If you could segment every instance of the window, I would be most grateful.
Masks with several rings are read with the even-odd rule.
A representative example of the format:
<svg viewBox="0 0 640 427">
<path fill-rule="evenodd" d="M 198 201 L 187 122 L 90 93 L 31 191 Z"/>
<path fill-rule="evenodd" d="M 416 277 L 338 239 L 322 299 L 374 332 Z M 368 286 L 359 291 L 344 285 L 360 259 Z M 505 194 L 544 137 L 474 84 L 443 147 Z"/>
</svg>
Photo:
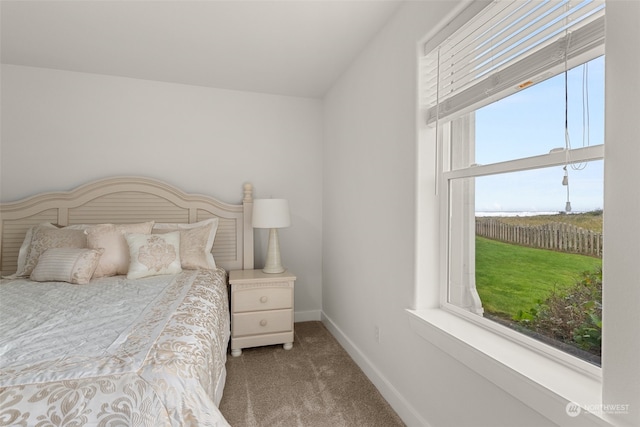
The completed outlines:
<svg viewBox="0 0 640 427">
<path fill-rule="evenodd" d="M 640 399 L 637 386 L 640 382 L 640 366 L 637 362 L 640 346 L 637 336 L 637 319 L 640 287 L 632 286 L 640 275 L 639 230 L 635 225 L 640 214 L 639 194 L 633 184 L 640 180 L 640 170 L 637 166 L 640 150 L 637 140 L 639 122 L 634 115 L 640 93 L 640 85 L 631 84 L 640 73 L 639 55 L 633 44 L 640 36 L 637 18 L 640 8 L 639 2 L 607 2 L 606 9 L 606 138 L 604 222 L 606 237 L 603 260 L 605 286 L 603 290 L 604 336 L 602 370 L 584 361 L 589 369 L 580 369 L 572 356 L 568 361 L 551 357 L 506 335 L 518 333 L 506 328 L 504 336 L 486 325 L 492 323 L 481 316 L 464 311 L 463 315 L 443 307 L 448 288 L 437 286 L 445 282 L 438 273 L 447 271 L 442 252 L 449 235 L 440 225 L 439 217 L 446 217 L 445 205 L 439 206 L 438 199 L 443 193 L 434 189 L 443 187 L 442 176 L 434 174 L 443 150 L 435 144 L 436 137 L 444 138 L 455 118 L 440 116 L 439 122 L 443 125 L 436 136 L 435 119 L 428 126 L 425 120 L 432 105 L 426 102 L 430 87 L 423 85 L 433 73 L 428 73 L 426 56 L 488 6 L 485 2 L 470 2 L 457 8 L 455 16 L 421 44 L 418 64 L 421 68 L 417 162 L 417 172 L 416 295 L 413 306 L 406 310 L 412 332 L 419 336 L 477 374 L 483 377 L 557 425 L 637 425 L 640 418 Z M 594 59 L 604 53 L 604 49 L 595 47 L 600 51 L 573 64 L 569 53 L 569 69 Z M 572 203 L 575 184 L 574 174 L 570 173 Z M 583 409 L 580 414 L 566 410 L 574 408 L 576 403 Z M 492 178 L 487 174 L 474 180 L 478 181 Z M 475 106 L 475 121 L 481 106 Z M 494 165 L 485 164 L 485 173 Z M 574 135 L 575 147 L 580 138 Z"/>
<path fill-rule="evenodd" d="M 563 341 L 554 330 L 545 334 L 543 312 L 551 310 L 554 296 L 565 299 L 569 288 L 582 280 L 592 281 L 601 267 L 602 237 L 597 230 L 573 235 L 568 225 L 550 225 L 548 229 L 535 225 L 510 225 L 516 216 L 556 216 L 554 223 L 566 224 L 580 215 L 601 217 L 603 207 L 604 111 L 603 95 L 604 81 L 604 1 L 578 1 L 516 2 L 502 1 L 492 3 L 444 41 L 427 43 L 422 60 L 422 104 L 426 123 L 437 128 L 439 196 L 441 207 L 443 235 L 442 252 L 446 254 L 440 305 L 447 310 L 553 357 L 593 373 L 599 362 L 597 352 L 584 349 L 598 347 L 600 320 L 597 300 L 577 303 L 582 311 L 589 306 L 584 325 L 564 325 L 578 342 Z M 566 321 L 554 312 L 553 322 Z M 539 259 L 537 250 L 551 253 Z M 497 215 L 510 221 L 493 221 Z M 572 271 L 577 274 L 575 279 L 566 278 Z M 583 279 L 579 274 L 582 270 L 589 272 Z M 511 281 L 502 279 L 514 275 Z"/>
</svg>

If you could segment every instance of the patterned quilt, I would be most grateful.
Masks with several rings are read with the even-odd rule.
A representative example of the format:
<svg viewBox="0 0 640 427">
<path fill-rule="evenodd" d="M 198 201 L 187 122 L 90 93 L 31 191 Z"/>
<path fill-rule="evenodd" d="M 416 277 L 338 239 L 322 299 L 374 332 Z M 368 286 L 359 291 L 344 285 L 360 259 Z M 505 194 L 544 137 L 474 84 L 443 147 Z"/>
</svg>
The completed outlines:
<svg viewBox="0 0 640 427">
<path fill-rule="evenodd" d="M 26 280 L 3 280 L 0 284 L 0 426 L 229 426 L 217 408 L 224 389 L 226 353 L 229 336 L 229 315 L 225 270 L 185 270 L 182 274 L 133 280 L 120 276 L 93 280 L 87 286 L 55 282 L 39 283 Z"/>
</svg>

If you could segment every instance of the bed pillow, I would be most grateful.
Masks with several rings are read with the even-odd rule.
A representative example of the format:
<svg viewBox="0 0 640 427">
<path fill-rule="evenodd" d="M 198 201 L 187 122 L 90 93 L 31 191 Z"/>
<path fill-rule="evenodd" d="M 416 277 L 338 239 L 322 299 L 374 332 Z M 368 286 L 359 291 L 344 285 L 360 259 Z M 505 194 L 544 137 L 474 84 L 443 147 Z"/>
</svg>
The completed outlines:
<svg viewBox="0 0 640 427">
<path fill-rule="evenodd" d="M 14 279 L 12 278 L 22 277 L 25 269 L 26 261 L 28 253 L 30 249 L 31 242 L 33 231 L 36 227 L 41 226 L 52 228 L 56 228 L 53 224 L 49 223 L 42 223 L 35 226 L 30 227 L 26 232 L 21 246 L 18 253 L 17 266 L 16 272 L 10 276 L 3 276 L 3 278 Z"/>
<path fill-rule="evenodd" d="M 124 236 L 125 233 L 134 233 L 149 234 L 153 226 L 154 222 L 144 222 L 146 223 L 128 224 L 103 224 L 97 225 L 86 230 L 87 238 L 87 247 L 91 249 L 98 249 L 102 248 L 104 250 L 93 276 L 95 278 L 127 274 L 130 261 L 129 252 L 129 248 Z"/>
<path fill-rule="evenodd" d="M 97 266 L 102 253 L 102 249 L 95 250 L 91 249 L 69 248 L 51 248 L 42 253 L 34 269 L 30 276 L 31 280 L 42 282 L 45 281 L 55 281 L 66 282 L 74 284 L 88 284 Z"/>
<path fill-rule="evenodd" d="M 173 223 L 156 223 L 153 229 L 153 233 L 164 233 L 177 230 L 180 234 L 180 251 L 181 265 L 183 269 L 216 269 L 216 264 L 211 251 L 213 246 L 219 222 L 218 218 L 212 218 L 191 224 Z"/>
<path fill-rule="evenodd" d="M 130 255 L 130 262 L 127 275 L 127 279 L 136 279 L 150 276 L 170 274 L 176 274 L 182 272 L 180 256 L 180 233 L 176 231 L 164 234 L 137 234 L 129 233 L 125 234 L 125 238 L 128 244 Z"/>
<path fill-rule="evenodd" d="M 15 275 L 17 277 L 29 277 L 37 264 L 40 256 L 47 250 L 53 248 L 85 248 L 87 241 L 86 234 L 82 231 L 63 228 L 59 228 L 54 225 L 47 223 L 30 228 L 30 238 L 27 246 L 23 243 L 25 250 L 24 260 L 21 260 L 19 253 L 18 270 Z M 29 232 L 25 238 L 26 243 Z"/>
<path fill-rule="evenodd" d="M 6 276 L 2 277 L 11 279 L 20 277 L 24 277 L 24 272 L 28 253 L 30 249 L 32 236 L 34 228 L 39 226 L 56 229 L 57 228 L 59 229 L 64 227 L 45 222 L 35 226 L 30 227 L 25 234 L 25 237 L 18 253 L 17 266 L 16 273 L 10 276 Z M 83 230 L 92 226 L 85 224 L 66 226 L 65 229 L 79 229 Z"/>
</svg>

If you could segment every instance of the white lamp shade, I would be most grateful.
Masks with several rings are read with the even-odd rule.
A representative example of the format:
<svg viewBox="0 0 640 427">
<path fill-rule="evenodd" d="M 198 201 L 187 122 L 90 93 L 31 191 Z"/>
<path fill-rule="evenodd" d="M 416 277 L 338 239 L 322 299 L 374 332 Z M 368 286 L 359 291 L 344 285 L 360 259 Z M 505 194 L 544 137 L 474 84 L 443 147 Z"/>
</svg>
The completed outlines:
<svg viewBox="0 0 640 427">
<path fill-rule="evenodd" d="M 289 205 L 287 199 L 254 199 L 253 204 L 253 208 L 252 223 L 254 228 L 280 228 L 289 227 L 291 223 L 290 220 Z"/>
</svg>

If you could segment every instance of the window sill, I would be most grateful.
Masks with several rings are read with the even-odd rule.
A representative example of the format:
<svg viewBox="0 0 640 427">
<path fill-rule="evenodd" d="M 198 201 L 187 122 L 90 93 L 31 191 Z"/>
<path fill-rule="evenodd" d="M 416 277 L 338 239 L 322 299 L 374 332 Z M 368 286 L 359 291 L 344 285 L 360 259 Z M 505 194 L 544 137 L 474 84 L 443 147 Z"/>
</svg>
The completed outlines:
<svg viewBox="0 0 640 427">
<path fill-rule="evenodd" d="M 463 319 L 442 309 L 426 309 L 422 310 L 407 310 L 412 330 L 426 340 L 439 348 L 525 404 L 557 424 L 565 426 L 608 426 L 612 425 L 599 414 L 581 410 L 577 416 L 569 416 L 566 410 L 568 404 L 574 402 L 584 408 L 593 408 L 602 403 L 601 392 L 602 386 L 601 381 L 589 375 L 577 371 L 508 339 Z"/>
</svg>

